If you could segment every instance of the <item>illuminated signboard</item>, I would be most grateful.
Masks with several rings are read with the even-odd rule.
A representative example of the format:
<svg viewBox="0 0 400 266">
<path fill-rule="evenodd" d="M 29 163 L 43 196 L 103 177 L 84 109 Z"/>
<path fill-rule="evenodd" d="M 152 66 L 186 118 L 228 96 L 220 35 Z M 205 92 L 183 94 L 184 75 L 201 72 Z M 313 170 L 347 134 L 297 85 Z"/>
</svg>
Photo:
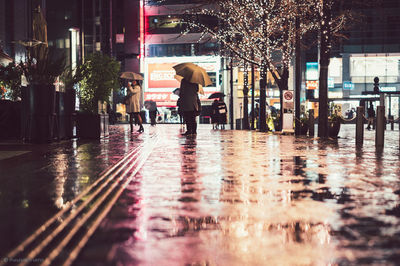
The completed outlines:
<svg viewBox="0 0 400 266">
<path fill-rule="evenodd" d="M 319 79 L 318 64 L 317 62 L 307 62 L 306 65 L 306 80 L 317 80 Z"/>
<path fill-rule="evenodd" d="M 173 68 L 175 65 L 186 62 L 191 62 L 205 69 L 209 75 L 213 83 L 214 84 L 203 88 L 205 95 L 199 95 L 201 100 L 205 100 L 212 92 L 220 92 L 219 76 L 220 70 L 220 57 L 216 56 L 205 56 L 203 57 L 167 57 L 163 58 L 157 57 L 151 57 L 145 58 L 145 69 L 144 92 L 144 100 L 167 101 L 175 101 L 179 98 L 172 93 L 173 90 L 180 87 L 180 82 L 175 79 L 176 72 Z"/>
<path fill-rule="evenodd" d="M 334 88 L 334 78 L 328 78 L 328 88 Z"/>
<path fill-rule="evenodd" d="M 382 92 L 396 92 L 397 90 L 397 88 L 395 87 L 381 87 L 378 89 Z"/>
<path fill-rule="evenodd" d="M 205 69 L 213 82 L 214 84 L 203 88 L 205 92 L 210 91 L 219 91 L 220 89 L 219 81 L 220 63 L 220 57 L 210 56 L 203 57 L 178 57 L 156 58 L 145 58 L 145 81 L 144 92 L 169 92 L 173 89 L 178 88 L 181 84 L 174 77 L 176 73 L 172 66 L 186 62 L 191 62 Z"/>
<path fill-rule="evenodd" d="M 314 81 L 306 81 L 306 89 L 311 90 L 319 89 L 318 88 L 318 81 L 316 80 Z"/>
<path fill-rule="evenodd" d="M 354 88 L 354 84 L 352 82 L 348 81 L 344 81 L 343 84 L 343 90 L 353 90 Z"/>
</svg>

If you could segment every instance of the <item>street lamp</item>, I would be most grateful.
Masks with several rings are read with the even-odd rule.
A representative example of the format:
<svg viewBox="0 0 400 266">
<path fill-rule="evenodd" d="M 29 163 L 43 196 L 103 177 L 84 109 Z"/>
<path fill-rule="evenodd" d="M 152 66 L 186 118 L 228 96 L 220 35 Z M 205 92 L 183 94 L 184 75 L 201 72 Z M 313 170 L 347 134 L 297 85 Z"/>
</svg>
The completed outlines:
<svg viewBox="0 0 400 266">
<path fill-rule="evenodd" d="M 71 43 L 71 49 L 70 53 L 71 59 L 71 66 L 72 74 L 74 75 L 76 70 L 79 57 L 80 37 L 79 39 L 80 29 L 75 27 L 74 27 L 69 29 L 70 33 Z"/>
</svg>

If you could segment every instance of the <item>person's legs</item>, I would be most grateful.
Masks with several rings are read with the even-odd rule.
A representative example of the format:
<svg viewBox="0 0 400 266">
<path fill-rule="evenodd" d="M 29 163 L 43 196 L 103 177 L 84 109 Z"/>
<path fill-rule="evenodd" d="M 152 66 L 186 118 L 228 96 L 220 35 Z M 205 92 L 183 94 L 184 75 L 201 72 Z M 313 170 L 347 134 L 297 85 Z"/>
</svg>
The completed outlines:
<svg viewBox="0 0 400 266">
<path fill-rule="evenodd" d="M 130 128 L 130 132 L 133 133 L 133 118 L 134 114 L 133 113 L 129 113 L 129 120 Z"/>
<path fill-rule="evenodd" d="M 155 125 L 156 123 L 156 111 L 150 111 L 149 113 L 150 115 L 151 125 Z"/>
<path fill-rule="evenodd" d="M 197 125 L 196 116 L 195 112 L 192 112 L 192 134 L 197 134 Z"/>
<path fill-rule="evenodd" d="M 143 132 L 144 130 L 142 123 L 142 119 L 141 118 L 140 113 L 135 113 L 136 118 L 135 116 L 135 118 L 140 128 L 139 128 L 138 132 Z"/>
<path fill-rule="evenodd" d="M 183 134 L 191 134 L 192 130 L 192 125 L 190 119 L 190 112 L 185 112 L 183 113 L 184 121 L 186 124 L 186 132 Z"/>
<path fill-rule="evenodd" d="M 371 118 L 368 118 L 368 122 L 367 127 L 366 129 L 370 130 L 371 128 L 372 122 Z"/>
</svg>

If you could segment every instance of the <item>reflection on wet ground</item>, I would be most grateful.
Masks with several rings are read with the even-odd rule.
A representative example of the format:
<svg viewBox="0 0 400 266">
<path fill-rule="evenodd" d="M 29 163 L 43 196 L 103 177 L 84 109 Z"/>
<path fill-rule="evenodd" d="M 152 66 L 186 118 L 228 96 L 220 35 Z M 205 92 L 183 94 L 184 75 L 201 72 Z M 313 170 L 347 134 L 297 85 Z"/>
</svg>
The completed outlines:
<svg viewBox="0 0 400 266">
<path fill-rule="evenodd" d="M 400 195 L 399 132 L 387 131 L 385 149 L 380 151 L 375 150 L 373 131 L 365 132 L 365 141 L 363 147 L 356 147 L 354 143 L 354 125 L 343 125 L 339 139 L 323 141 L 304 137 L 300 138 L 245 131 L 215 131 L 205 126 L 200 127 L 196 138 L 179 136 L 179 126 L 168 126 L 158 125 L 152 130 L 157 132 L 159 140 L 158 145 L 76 261 L 75 265 L 101 264 L 124 265 L 323 265 L 331 264 L 352 265 L 368 264 L 395 265 L 400 261 Z"/>
<path fill-rule="evenodd" d="M 0 258 L 17 245 L 36 229 L 73 199 L 87 187 L 94 182 L 101 173 L 113 165 L 133 148 L 139 145 L 151 135 L 147 134 L 129 136 L 126 126 L 112 127 L 110 137 L 100 141 L 84 141 L 78 140 L 55 142 L 57 143 L 39 145 L 16 143 L 1 143 L 0 151 L 10 156 L 4 156 L 0 161 L 0 218 Z"/>
</svg>

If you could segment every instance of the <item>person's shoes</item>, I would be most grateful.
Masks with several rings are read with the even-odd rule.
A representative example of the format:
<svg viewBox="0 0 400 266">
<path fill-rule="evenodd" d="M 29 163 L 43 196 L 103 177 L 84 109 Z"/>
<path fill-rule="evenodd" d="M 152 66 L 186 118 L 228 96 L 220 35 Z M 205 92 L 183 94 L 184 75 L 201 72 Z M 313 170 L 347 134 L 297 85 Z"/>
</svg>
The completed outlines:
<svg viewBox="0 0 400 266">
<path fill-rule="evenodd" d="M 184 133 L 181 134 L 184 135 L 186 136 L 189 135 L 193 134 L 192 133 L 187 131 Z"/>
<path fill-rule="evenodd" d="M 144 132 L 144 130 L 143 126 L 140 126 L 139 130 L 137 131 L 140 132 Z"/>
</svg>

